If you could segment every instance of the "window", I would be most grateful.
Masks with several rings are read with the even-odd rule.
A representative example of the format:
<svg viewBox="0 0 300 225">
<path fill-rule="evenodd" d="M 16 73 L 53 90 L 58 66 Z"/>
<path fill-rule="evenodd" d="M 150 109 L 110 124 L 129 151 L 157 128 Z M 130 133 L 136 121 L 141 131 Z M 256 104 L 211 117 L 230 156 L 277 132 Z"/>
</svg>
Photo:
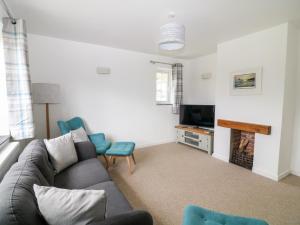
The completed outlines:
<svg viewBox="0 0 300 225">
<path fill-rule="evenodd" d="M 3 45 L 2 32 L 0 32 L 0 137 L 5 136 L 9 134 L 8 121 L 8 107 L 7 103 L 6 84 L 6 78 L 5 69 L 4 56 Z M 0 22 L 0 30 L 2 30 L 2 25 Z M 1 137 L 0 140 L 1 141 L 3 141 Z"/>
<path fill-rule="evenodd" d="M 171 85 L 172 75 L 171 77 L 172 72 L 171 69 L 158 69 L 158 71 L 156 73 L 156 103 L 159 104 L 171 104 Z"/>
</svg>

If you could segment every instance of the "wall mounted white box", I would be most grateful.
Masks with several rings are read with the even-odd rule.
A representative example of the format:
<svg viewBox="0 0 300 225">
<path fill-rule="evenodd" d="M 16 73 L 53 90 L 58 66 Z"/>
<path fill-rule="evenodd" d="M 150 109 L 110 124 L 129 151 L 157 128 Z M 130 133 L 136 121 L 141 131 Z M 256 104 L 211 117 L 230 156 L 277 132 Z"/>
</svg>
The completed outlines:
<svg viewBox="0 0 300 225">
<path fill-rule="evenodd" d="M 107 75 L 111 73 L 111 69 L 108 67 L 97 67 L 96 69 L 96 73 L 102 75 Z"/>
<path fill-rule="evenodd" d="M 212 75 L 211 73 L 203 73 L 202 75 L 201 73 L 201 78 L 204 79 L 209 79 L 213 76 Z"/>
</svg>

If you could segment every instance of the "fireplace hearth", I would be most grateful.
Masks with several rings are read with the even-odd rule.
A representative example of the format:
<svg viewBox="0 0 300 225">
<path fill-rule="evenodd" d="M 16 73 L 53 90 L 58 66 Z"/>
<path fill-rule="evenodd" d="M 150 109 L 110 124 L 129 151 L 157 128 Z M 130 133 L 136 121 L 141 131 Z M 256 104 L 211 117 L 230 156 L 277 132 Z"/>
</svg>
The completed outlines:
<svg viewBox="0 0 300 225">
<path fill-rule="evenodd" d="M 255 139 L 255 133 L 251 132 L 243 131 L 241 130 L 231 129 L 231 147 L 230 162 L 243 167 L 251 170 L 253 166 L 254 149 Z"/>
<path fill-rule="evenodd" d="M 256 133 L 260 134 L 269 135 L 271 134 L 271 126 L 267 125 L 258 124 L 227 120 L 222 119 L 218 119 L 217 125 L 222 127 L 231 129 L 230 144 L 230 156 L 229 160 L 230 162 L 248 169 L 252 170 L 254 158 L 255 150 L 255 135 Z"/>
</svg>

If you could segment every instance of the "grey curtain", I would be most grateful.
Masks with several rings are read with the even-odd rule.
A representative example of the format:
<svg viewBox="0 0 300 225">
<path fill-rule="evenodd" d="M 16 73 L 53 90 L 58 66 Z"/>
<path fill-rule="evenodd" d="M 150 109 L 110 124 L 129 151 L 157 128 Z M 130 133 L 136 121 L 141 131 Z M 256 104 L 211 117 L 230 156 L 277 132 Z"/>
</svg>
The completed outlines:
<svg viewBox="0 0 300 225">
<path fill-rule="evenodd" d="M 183 65 L 179 63 L 177 63 L 172 65 L 172 96 L 171 94 L 172 100 L 172 113 L 177 114 L 179 114 L 180 106 L 182 104 L 183 94 L 183 73 L 182 75 L 183 69 Z"/>
<path fill-rule="evenodd" d="M 3 18 L 3 28 L 2 32 L 3 36 L 3 42 L 5 61 L 6 77 L 9 119 L 9 126 L 11 135 L 14 140 L 20 140 L 34 137 L 34 129 L 32 108 L 31 89 L 31 83 L 29 71 L 26 28 L 25 21 L 21 19 L 17 19 L 14 25 L 9 18 Z"/>
</svg>

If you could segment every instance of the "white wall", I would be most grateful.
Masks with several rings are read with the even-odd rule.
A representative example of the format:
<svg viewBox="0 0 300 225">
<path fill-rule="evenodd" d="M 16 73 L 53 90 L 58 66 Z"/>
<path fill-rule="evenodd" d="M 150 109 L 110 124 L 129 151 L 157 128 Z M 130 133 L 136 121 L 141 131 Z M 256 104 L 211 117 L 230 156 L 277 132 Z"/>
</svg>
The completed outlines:
<svg viewBox="0 0 300 225">
<path fill-rule="evenodd" d="M 280 25 L 282 28 L 276 27 L 281 30 L 281 56 L 278 58 L 281 63 L 281 69 L 284 68 L 282 84 L 283 90 L 279 95 L 282 100 L 282 109 L 278 111 L 276 118 L 277 122 L 279 122 L 281 116 L 281 124 L 279 123 L 277 133 L 278 149 L 273 154 L 275 160 L 273 166 L 268 169 L 262 168 L 263 160 L 260 160 L 259 166 L 259 158 L 263 159 L 263 155 L 256 157 L 254 171 L 274 179 L 280 179 L 291 172 L 300 176 L 300 145 L 298 141 L 300 137 L 300 104 L 298 100 L 300 97 L 300 91 L 296 89 L 300 84 L 300 34 L 298 29 L 291 24 Z M 186 104 L 215 104 L 215 91 L 217 71 L 217 59 L 219 52 L 209 55 L 196 58 L 189 61 L 190 72 L 186 81 L 185 101 Z M 206 80 L 201 80 L 200 74 L 208 72 L 212 72 L 212 79 Z M 216 149 L 215 156 L 227 161 L 229 156 L 227 149 L 225 154 L 219 154 Z M 259 115 L 255 112 L 255 119 L 250 116 L 245 116 L 245 118 L 251 118 L 249 121 L 259 121 Z M 232 99 L 246 100 L 248 105 L 249 98 L 237 97 L 232 97 Z M 256 37 L 255 42 L 260 42 L 260 45 L 265 45 L 263 41 Z M 268 57 L 267 55 L 272 53 L 265 47 L 266 54 L 262 57 Z M 235 40 L 229 42 L 238 49 Z M 235 68 L 245 68 L 236 63 Z M 230 135 L 226 129 L 220 129 L 226 132 L 227 137 Z M 276 60 L 269 62 L 270 67 Z M 251 53 L 249 58 L 251 62 L 253 61 Z M 251 99 L 256 98 L 262 96 L 252 96 Z M 266 136 L 256 135 L 262 139 Z M 256 51 L 264 49 L 256 47 Z M 268 81 L 264 82 L 264 86 L 268 85 Z M 272 29 L 270 29 L 264 32 L 272 32 Z M 235 53 L 239 59 L 240 53 Z M 248 36 L 237 39 L 249 38 L 249 34 Z M 259 143 L 262 147 L 267 144 Z M 239 116 L 243 117 L 244 112 Z M 244 56 L 246 61 L 248 56 Z M 272 146 L 276 147 L 276 143 Z M 254 34 L 257 37 L 258 33 Z M 249 66 L 254 64 L 249 63 Z M 271 45 L 275 46 L 273 42 Z M 246 69 L 247 62 L 245 62 Z M 256 100 L 252 102 L 257 103 Z M 276 173 L 276 166 L 278 170 Z M 234 62 L 240 62 L 238 60 Z M 219 93 L 219 96 L 223 94 Z M 270 113 L 272 109 L 268 111 Z M 217 91 L 220 92 L 219 88 Z M 219 106 L 218 101 L 217 106 Z"/>
<path fill-rule="evenodd" d="M 149 60 L 160 60 L 175 63 L 174 59 L 112 48 L 34 35 L 29 35 L 29 57 L 31 68 L 32 83 L 41 82 L 57 83 L 61 85 L 62 102 L 58 105 L 51 105 L 51 125 L 52 137 L 60 135 L 55 122 L 59 119 L 68 119 L 74 116 L 81 116 L 86 122 L 89 132 L 103 132 L 114 140 L 131 140 L 142 146 L 175 141 L 175 131 L 174 127 L 178 122 L 178 116 L 171 114 L 171 106 L 158 106 L 155 102 L 155 69 L 162 66 L 150 64 Z M 37 126 L 37 137 L 45 137 L 44 106 L 40 105 L 34 105 L 34 115 Z M 111 67 L 111 75 L 105 76 L 97 75 L 95 71 L 97 66 Z M 188 69 L 188 66 L 184 66 L 184 75 Z"/>
<path fill-rule="evenodd" d="M 298 34 L 298 30 L 292 25 L 288 23 L 287 38 L 287 47 L 285 63 L 285 82 L 284 99 L 282 121 L 281 140 L 279 160 L 279 166 L 278 170 L 279 178 L 289 174 L 291 170 L 291 158 L 293 146 L 294 122 L 295 113 L 296 93 L 297 69 Z"/>
<path fill-rule="evenodd" d="M 189 61 L 190 69 L 188 76 L 188 80 L 186 80 L 185 85 L 185 93 L 184 104 L 201 104 L 203 105 L 208 104 L 215 104 L 215 87 L 216 77 L 217 59 L 217 55 L 218 54 L 214 53 L 209 55 L 201 57 L 196 58 Z M 204 73 L 211 73 L 211 79 L 202 79 L 201 76 Z"/>
<path fill-rule="evenodd" d="M 273 133 L 269 136 L 256 134 L 255 155 L 253 171 L 276 180 L 289 169 L 291 157 L 292 171 L 300 176 L 300 146 L 297 141 L 300 137 L 300 103 L 296 102 L 300 95 L 299 89 L 295 100 L 293 96 L 295 61 L 288 59 L 295 59 L 295 43 L 293 39 L 295 31 L 287 23 L 282 25 L 249 35 L 227 42 L 219 44 L 217 53 L 190 60 L 180 60 L 184 65 L 184 104 L 216 104 L 216 119 L 229 119 L 254 123 L 271 124 Z M 178 122 L 178 116 L 171 114 L 170 106 L 156 106 L 155 101 L 155 69 L 162 66 L 149 64 L 149 60 L 159 60 L 171 62 L 178 62 L 172 58 L 162 57 L 135 52 L 35 35 L 29 35 L 31 73 L 33 82 L 49 82 L 61 84 L 62 90 L 62 104 L 50 106 L 52 137 L 60 135 L 55 122 L 59 119 L 66 119 L 79 115 L 84 118 L 90 132 L 105 132 L 112 140 L 135 140 L 139 146 L 144 146 L 173 141 L 175 137 L 175 131 L 174 127 Z M 229 96 L 229 76 L 232 71 L 241 70 L 259 66 L 263 67 L 263 95 Z M 216 126 L 215 133 L 214 156 L 228 162 L 229 152 L 230 129 L 223 128 Z M 45 125 L 44 106 L 35 104 L 34 109 L 38 137 L 45 137 Z M 108 76 L 100 76 L 95 73 L 96 66 L 107 66 L 112 68 L 112 74 Z M 294 123 L 294 134 L 293 151 L 291 154 L 291 137 L 290 132 Z M 201 79 L 201 73 L 212 73 L 212 78 L 208 80 Z M 298 60 L 298 76 L 297 85 L 300 85 L 300 56 Z M 296 100 L 295 122 L 291 118 L 294 113 L 293 104 Z M 298 44 L 298 51 L 300 55 L 300 34 Z"/>
<path fill-rule="evenodd" d="M 300 95 L 300 89 L 298 88 L 297 88 L 296 92 L 296 109 L 294 123 L 293 150 L 291 160 L 291 169 L 293 174 L 300 176 L 300 141 L 299 143 L 300 137 L 300 101 L 299 103 Z M 298 75 L 296 83 L 296 86 L 300 88 L 300 31 L 298 31 Z"/>
<path fill-rule="evenodd" d="M 287 23 L 270 29 L 255 33 L 227 42 L 218 45 L 216 88 L 216 120 L 223 119 L 271 125 L 272 127 L 272 132 L 270 136 L 257 134 L 255 138 L 255 156 L 254 160 L 253 171 L 273 179 L 278 179 L 278 165 L 280 146 L 284 85 L 285 73 L 286 40 L 287 35 Z M 263 91 L 262 95 L 239 96 L 231 96 L 229 93 L 230 82 L 229 81 L 231 72 L 261 66 L 263 69 L 263 81 L 262 85 Z M 221 159 L 228 161 L 230 152 L 230 129 L 215 126 L 214 156 Z"/>
</svg>

